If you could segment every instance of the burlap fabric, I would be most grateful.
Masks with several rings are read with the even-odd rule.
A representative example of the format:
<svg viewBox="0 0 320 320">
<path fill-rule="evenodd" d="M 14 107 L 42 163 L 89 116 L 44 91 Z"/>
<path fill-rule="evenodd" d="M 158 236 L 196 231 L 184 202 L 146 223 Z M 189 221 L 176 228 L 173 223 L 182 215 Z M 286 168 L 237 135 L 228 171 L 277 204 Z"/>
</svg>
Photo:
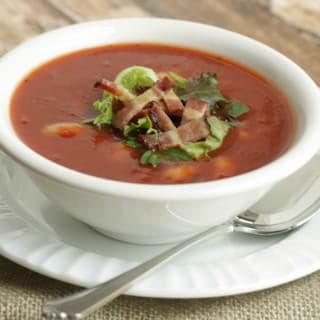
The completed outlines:
<svg viewBox="0 0 320 320">
<path fill-rule="evenodd" d="M 203 320 L 207 319 L 228 320 L 303 320 L 320 319 L 320 271 L 297 281 L 275 288 L 255 293 L 224 298 L 212 299 L 175 300 L 140 298 L 124 296 L 120 297 L 107 306 L 87 318 L 91 320 L 154 320 Z M 41 319 L 41 307 L 44 301 L 72 293 L 79 288 L 36 274 L 0 256 L 0 320 L 36 320 Z"/>
</svg>

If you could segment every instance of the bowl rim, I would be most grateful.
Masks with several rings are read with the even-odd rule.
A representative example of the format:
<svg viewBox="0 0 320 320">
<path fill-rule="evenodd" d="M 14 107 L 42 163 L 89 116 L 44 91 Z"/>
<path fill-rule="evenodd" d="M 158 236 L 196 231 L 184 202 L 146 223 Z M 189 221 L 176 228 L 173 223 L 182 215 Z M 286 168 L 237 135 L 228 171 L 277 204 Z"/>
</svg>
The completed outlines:
<svg viewBox="0 0 320 320">
<path fill-rule="evenodd" d="M 248 172 L 219 180 L 182 184 L 145 184 L 126 182 L 96 177 L 70 169 L 49 160 L 34 151 L 26 145 L 15 134 L 15 139 L 7 139 L 3 126 L 0 125 L 0 148 L 12 158 L 38 175 L 44 176 L 58 183 L 95 193 L 104 194 L 127 198 L 158 201 L 171 200 L 186 200 L 203 199 L 239 193 L 273 184 L 291 174 L 303 166 L 319 149 L 319 137 L 316 133 L 316 123 L 305 128 L 300 140 L 276 159 L 263 166 Z M 303 90 L 308 90 L 311 96 L 310 101 L 315 105 L 320 103 L 320 97 L 318 88 L 311 78 L 297 65 L 279 52 L 260 42 L 240 34 L 217 27 L 189 21 L 157 18 L 122 18 L 116 19 L 99 20 L 71 25 L 44 33 L 24 42 L 3 56 L 0 62 L 0 70 L 14 64 L 14 56 L 21 53 L 26 49 L 30 50 L 32 46 L 42 39 L 54 36 L 62 36 L 67 32 L 80 32 L 90 26 L 123 25 L 128 28 L 128 24 L 144 24 L 156 26 L 163 24 L 188 28 L 194 28 L 208 32 L 220 32 L 227 36 L 237 37 L 241 41 L 262 49 L 269 55 L 273 56 L 281 68 L 283 64 L 302 78 L 303 84 Z M 320 111 L 314 107 L 315 122 L 320 123 Z M 15 87 L 10 94 L 11 99 L 14 91 L 19 83 Z M 6 109 L 10 108 L 10 102 Z"/>
</svg>

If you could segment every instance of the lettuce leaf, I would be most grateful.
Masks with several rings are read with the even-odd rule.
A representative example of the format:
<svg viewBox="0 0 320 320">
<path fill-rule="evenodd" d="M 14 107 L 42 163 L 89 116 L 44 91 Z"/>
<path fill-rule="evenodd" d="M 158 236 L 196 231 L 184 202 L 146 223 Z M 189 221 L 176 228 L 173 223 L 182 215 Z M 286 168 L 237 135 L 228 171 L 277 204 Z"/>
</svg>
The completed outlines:
<svg viewBox="0 0 320 320">
<path fill-rule="evenodd" d="M 169 79 L 170 78 L 172 79 L 176 82 L 175 89 L 173 90 L 178 91 L 183 89 L 188 85 L 189 81 L 189 80 L 174 72 L 168 72 Z"/>
<path fill-rule="evenodd" d="M 222 143 L 224 138 L 227 134 L 230 128 L 230 125 L 226 122 L 221 120 L 214 116 L 211 116 L 207 118 L 207 122 L 209 123 L 211 134 L 212 136 Z"/>
<path fill-rule="evenodd" d="M 227 101 L 223 96 L 218 88 L 217 83 L 218 83 L 216 74 L 208 73 L 202 73 L 199 77 L 191 80 L 182 88 L 178 88 L 176 91 L 177 94 L 182 101 L 187 102 L 188 99 L 193 98 L 198 99 L 204 101 L 208 103 L 209 107 L 213 107 L 218 101 Z"/>
<path fill-rule="evenodd" d="M 157 75 L 156 74 L 153 69 L 142 66 L 131 66 L 121 71 L 117 76 L 115 80 L 115 82 L 128 90 L 133 93 L 135 93 L 135 88 L 138 87 L 152 87 L 158 79 Z"/>
<path fill-rule="evenodd" d="M 112 106 L 114 99 L 115 99 L 113 95 L 105 91 L 104 90 L 102 98 L 100 100 L 96 100 L 93 104 L 94 109 L 99 112 L 101 113 L 95 117 L 91 119 L 87 119 L 82 122 L 85 124 L 91 124 L 96 126 L 100 129 L 105 125 L 110 125 L 112 124 L 113 112 Z"/>
<path fill-rule="evenodd" d="M 138 141 L 137 140 L 135 137 L 130 136 L 128 137 L 127 138 L 125 142 L 126 144 L 127 145 L 132 148 L 138 148 L 142 147 L 142 144 Z"/>
<path fill-rule="evenodd" d="M 153 166 L 154 167 L 161 163 L 161 158 L 159 154 L 154 151 L 150 150 L 147 150 L 141 155 L 140 160 L 140 164 L 144 165 L 148 165 L 149 164 Z"/>
<path fill-rule="evenodd" d="M 217 141 L 217 139 L 211 136 L 210 136 L 206 138 L 206 140 L 198 142 L 185 144 L 181 146 L 182 149 L 194 159 L 198 159 L 202 157 L 207 156 L 209 152 L 213 150 L 218 148 L 221 144 Z"/>
<path fill-rule="evenodd" d="M 137 121 L 137 123 L 132 123 L 125 126 L 124 129 L 123 133 L 125 137 L 127 137 L 132 133 L 138 131 L 142 131 L 147 133 L 148 134 L 152 134 L 157 132 L 157 130 L 153 128 L 153 124 L 149 116 L 144 116 L 146 117 L 140 118 Z"/>
<path fill-rule="evenodd" d="M 238 118 L 243 114 L 249 111 L 249 106 L 243 103 L 235 102 L 228 99 L 224 97 L 218 87 L 218 82 L 216 74 L 210 73 L 202 73 L 200 77 L 189 80 L 185 79 L 182 85 L 178 85 L 175 90 L 177 94 L 182 101 L 187 102 L 191 98 L 195 98 L 207 102 L 211 110 L 222 109 L 225 113 L 225 114 L 234 119 Z M 179 77 L 181 76 L 175 75 Z"/>
<path fill-rule="evenodd" d="M 249 110 L 249 106 L 243 103 L 235 102 L 230 102 L 228 105 L 227 110 L 227 114 L 233 118 L 237 118 L 241 116 L 243 114 L 247 113 Z"/>
<path fill-rule="evenodd" d="M 192 158 L 187 152 L 180 148 L 170 148 L 164 152 L 164 158 L 169 161 L 187 161 L 192 160 Z"/>
</svg>

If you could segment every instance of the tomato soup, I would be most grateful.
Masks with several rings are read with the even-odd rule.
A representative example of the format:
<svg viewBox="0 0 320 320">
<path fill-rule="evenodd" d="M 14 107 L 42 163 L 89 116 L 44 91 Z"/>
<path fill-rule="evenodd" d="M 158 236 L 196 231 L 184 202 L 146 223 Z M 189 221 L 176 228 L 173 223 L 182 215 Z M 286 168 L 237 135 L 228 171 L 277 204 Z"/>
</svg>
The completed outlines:
<svg viewBox="0 0 320 320">
<path fill-rule="evenodd" d="M 271 83 L 252 71 L 226 58 L 187 48 L 162 45 L 141 43 L 142 44 L 121 44 L 89 49 L 69 54 L 51 61 L 35 70 L 26 77 L 17 88 L 11 103 L 11 119 L 15 130 L 22 141 L 36 152 L 50 160 L 68 168 L 87 174 L 104 178 L 136 183 L 169 184 L 209 181 L 237 175 L 260 167 L 275 159 L 289 147 L 295 132 L 294 115 L 285 97 Z M 113 80 L 120 71 L 132 65 L 139 65 L 151 68 L 157 72 L 172 71 L 189 78 L 204 72 L 217 74 L 219 90 L 229 99 L 243 102 L 250 107 L 250 111 L 241 116 L 241 121 L 230 129 L 222 145 L 207 156 L 196 160 L 161 163 L 157 166 L 143 165 L 138 161 L 142 150 L 127 146 L 109 127 L 99 128 L 88 125 L 83 126 L 74 134 L 66 129 L 59 135 L 46 134 L 44 128 L 53 123 L 77 123 L 82 124 L 84 119 L 96 116 L 91 104 L 101 96 L 101 92 L 94 87 L 97 80 L 104 78 Z"/>
</svg>

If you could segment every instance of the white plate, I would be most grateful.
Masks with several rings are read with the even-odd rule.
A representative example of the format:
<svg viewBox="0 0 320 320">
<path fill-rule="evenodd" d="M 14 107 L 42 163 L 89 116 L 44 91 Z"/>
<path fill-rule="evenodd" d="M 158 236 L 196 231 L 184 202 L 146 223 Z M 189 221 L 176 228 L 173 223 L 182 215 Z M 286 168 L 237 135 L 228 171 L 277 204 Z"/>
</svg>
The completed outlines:
<svg viewBox="0 0 320 320">
<path fill-rule="evenodd" d="M 132 267 L 166 248 L 166 246 L 141 246 L 124 243 L 104 237 L 87 226 L 59 210 L 40 193 L 20 168 L 5 157 L 0 158 L 0 193 L 12 210 L 3 203 L 0 207 L 0 254 L 30 269 L 53 278 L 81 286 L 92 286 L 110 278 Z M 320 216 L 318 215 L 308 224 L 297 231 L 285 236 L 265 238 L 241 234 L 233 234 L 219 237 L 196 247 L 173 261 L 132 287 L 126 294 L 151 297 L 179 298 L 214 297 L 237 294 L 259 290 L 288 282 L 320 269 Z M 320 185 L 320 156 L 316 156 L 304 169 L 276 187 L 256 208 L 262 211 L 283 210 L 295 203 L 295 210 L 299 210 L 317 196 Z"/>
</svg>

